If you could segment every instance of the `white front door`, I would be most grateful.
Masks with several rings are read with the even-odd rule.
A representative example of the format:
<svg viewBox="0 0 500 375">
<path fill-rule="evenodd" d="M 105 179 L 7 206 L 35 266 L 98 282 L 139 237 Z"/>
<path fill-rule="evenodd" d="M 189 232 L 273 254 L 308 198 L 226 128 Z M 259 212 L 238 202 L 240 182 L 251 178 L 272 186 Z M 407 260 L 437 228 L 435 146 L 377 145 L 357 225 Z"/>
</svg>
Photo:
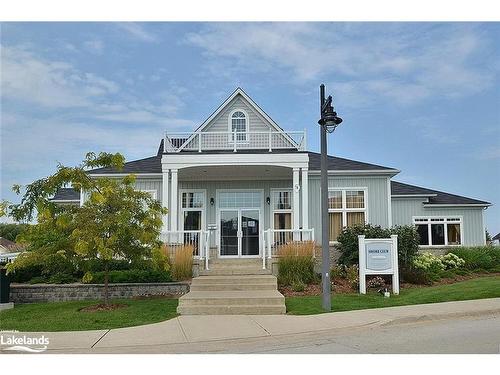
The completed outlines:
<svg viewBox="0 0 500 375">
<path fill-rule="evenodd" d="M 260 252 L 260 209 L 221 209 L 219 214 L 220 220 L 219 226 L 220 230 L 219 256 L 228 258 L 245 257 L 258 257 Z"/>
</svg>

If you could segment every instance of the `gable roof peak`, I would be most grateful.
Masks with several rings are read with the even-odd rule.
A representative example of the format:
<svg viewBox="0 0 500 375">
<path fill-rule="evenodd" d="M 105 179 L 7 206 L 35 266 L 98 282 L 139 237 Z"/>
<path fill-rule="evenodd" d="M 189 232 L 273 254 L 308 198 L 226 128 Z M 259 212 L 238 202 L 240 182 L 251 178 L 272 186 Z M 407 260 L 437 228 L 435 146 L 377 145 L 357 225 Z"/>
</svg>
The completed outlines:
<svg viewBox="0 0 500 375">
<path fill-rule="evenodd" d="M 252 107 L 254 108 L 256 112 L 260 114 L 270 125 L 278 131 L 282 133 L 283 129 L 253 100 L 239 85 L 217 108 L 203 123 L 194 130 L 193 134 L 201 131 L 207 127 L 215 117 L 217 117 L 232 101 L 237 95 L 241 95 L 248 103 Z"/>
</svg>

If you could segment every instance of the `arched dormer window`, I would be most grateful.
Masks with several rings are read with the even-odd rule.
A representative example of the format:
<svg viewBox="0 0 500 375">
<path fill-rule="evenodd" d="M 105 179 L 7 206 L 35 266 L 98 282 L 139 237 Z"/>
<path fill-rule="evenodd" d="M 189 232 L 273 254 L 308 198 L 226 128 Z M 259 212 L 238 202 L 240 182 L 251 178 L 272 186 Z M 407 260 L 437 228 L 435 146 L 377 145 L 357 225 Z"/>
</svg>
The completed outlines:
<svg viewBox="0 0 500 375">
<path fill-rule="evenodd" d="M 231 136 L 231 140 L 234 141 L 234 132 L 236 132 L 236 140 L 239 142 L 247 142 L 248 122 L 248 117 L 244 111 L 240 110 L 236 110 L 231 113 L 229 120 L 230 120 L 229 126 L 230 124 L 230 130 L 233 134 Z"/>
</svg>

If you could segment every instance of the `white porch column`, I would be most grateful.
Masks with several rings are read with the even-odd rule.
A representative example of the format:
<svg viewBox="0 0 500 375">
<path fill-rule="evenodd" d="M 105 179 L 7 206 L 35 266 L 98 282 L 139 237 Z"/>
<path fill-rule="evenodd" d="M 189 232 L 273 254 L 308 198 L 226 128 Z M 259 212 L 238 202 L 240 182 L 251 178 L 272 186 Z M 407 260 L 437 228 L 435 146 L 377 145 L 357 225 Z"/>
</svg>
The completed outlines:
<svg viewBox="0 0 500 375">
<path fill-rule="evenodd" d="M 302 228 L 305 229 L 309 229 L 308 226 L 308 168 L 303 168 L 301 169 L 302 177 Z"/>
<path fill-rule="evenodd" d="M 170 225 L 171 231 L 177 231 L 178 203 L 178 169 L 171 169 L 171 197 L 170 208 L 171 206 L 170 213 Z"/>
<path fill-rule="evenodd" d="M 300 183 L 299 179 L 300 175 L 300 168 L 293 168 L 293 229 L 298 230 L 300 226 Z"/>
<path fill-rule="evenodd" d="M 162 172 L 162 207 L 168 209 L 169 207 L 169 176 L 170 170 L 165 168 Z M 163 227 L 162 231 L 167 231 L 169 230 L 168 221 L 169 216 L 170 215 L 166 214 L 162 216 L 163 223 Z"/>
</svg>

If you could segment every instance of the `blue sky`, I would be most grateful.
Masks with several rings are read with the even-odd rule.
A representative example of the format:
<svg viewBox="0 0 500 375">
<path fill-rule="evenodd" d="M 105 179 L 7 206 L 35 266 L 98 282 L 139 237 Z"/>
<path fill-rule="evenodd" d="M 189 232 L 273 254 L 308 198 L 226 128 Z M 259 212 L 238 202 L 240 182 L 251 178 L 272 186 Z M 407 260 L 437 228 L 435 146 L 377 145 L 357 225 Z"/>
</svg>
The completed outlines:
<svg viewBox="0 0 500 375">
<path fill-rule="evenodd" d="M 500 25 L 492 23 L 115 23 L 2 23 L 1 28 L 1 191 L 3 199 L 17 200 L 9 188 L 15 183 L 25 184 L 53 172 L 57 162 L 69 165 L 77 164 L 88 150 L 121 152 L 130 160 L 154 155 L 164 130 L 188 131 L 200 123 L 239 85 L 284 129 L 307 130 L 309 149 L 318 151 L 318 85 L 323 82 L 333 95 L 336 108 L 344 122 L 329 140 L 330 154 L 398 168 L 402 171 L 395 180 L 490 201 L 495 204 L 486 211 L 487 226 L 492 234 L 500 231 L 500 120 L 499 63 Z"/>
</svg>

